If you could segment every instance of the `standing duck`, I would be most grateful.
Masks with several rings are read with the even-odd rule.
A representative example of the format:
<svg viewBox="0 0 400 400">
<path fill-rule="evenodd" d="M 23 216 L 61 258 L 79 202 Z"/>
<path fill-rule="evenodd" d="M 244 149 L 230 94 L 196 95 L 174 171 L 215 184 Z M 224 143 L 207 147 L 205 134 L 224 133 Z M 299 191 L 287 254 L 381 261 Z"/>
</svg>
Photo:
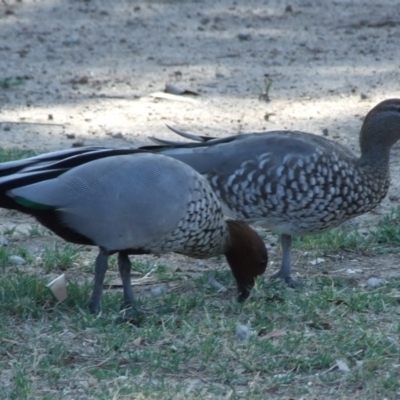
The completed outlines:
<svg viewBox="0 0 400 400">
<path fill-rule="evenodd" d="M 299 131 L 274 131 L 216 138 L 203 137 L 172 129 L 176 133 L 199 143 L 180 143 L 155 139 L 162 146 L 146 146 L 142 148 L 170 156 L 186 163 L 205 176 L 223 205 L 224 212 L 233 218 L 259 224 L 281 235 L 282 261 L 280 270 L 272 276 L 292 285 L 297 284 L 291 277 L 291 245 L 293 236 L 321 232 L 335 227 L 348 220 L 371 210 L 379 204 L 386 195 L 390 183 L 389 168 L 389 150 L 400 139 L 400 99 L 389 99 L 378 104 L 367 115 L 362 125 L 359 137 L 361 156 L 357 157 L 348 149 L 340 144 L 319 136 Z"/>
<path fill-rule="evenodd" d="M 65 240 L 73 243 L 99 246 L 99 253 L 96 259 L 94 285 L 89 304 L 90 312 L 99 312 L 102 295 L 103 283 L 110 255 L 118 252 L 118 265 L 124 292 L 123 308 L 133 307 L 133 295 L 130 277 L 131 264 L 128 255 L 174 252 L 197 258 L 206 258 L 221 254 L 225 255 L 237 283 L 240 302 L 247 298 L 257 276 L 264 272 L 267 264 L 267 252 L 263 241 L 255 231 L 243 222 L 225 221 L 219 201 L 205 178 L 185 164 L 166 156 L 135 150 L 115 150 L 115 156 L 112 149 L 89 148 L 76 151 L 57 152 L 24 160 L 1 164 L 0 169 L 4 173 L 0 180 L 0 207 L 17 210 L 33 216 L 43 225 Z M 120 155 L 124 151 L 130 155 Z"/>
</svg>

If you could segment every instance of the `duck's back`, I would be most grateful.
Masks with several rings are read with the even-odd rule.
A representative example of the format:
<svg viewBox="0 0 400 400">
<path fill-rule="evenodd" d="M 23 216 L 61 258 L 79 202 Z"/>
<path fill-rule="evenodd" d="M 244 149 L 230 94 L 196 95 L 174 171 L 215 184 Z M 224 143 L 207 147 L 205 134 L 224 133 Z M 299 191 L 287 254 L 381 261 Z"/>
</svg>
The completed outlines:
<svg viewBox="0 0 400 400">
<path fill-rule="evenodd" d="M 18 200 L 42 209 L 46 207 L 55 209 L 61 221 L 73 230 L 91 239 L 93 243 L 109 251 L 129 249 L 151 253 L 160 253 L 173 251 L 195 255 L 221 250 L 226 240 L 226 228 L 218 201 L 206 180 L 189 167 L 177 161 L 164 156 L 149 154 L 137 154 L 133 155 L 112 157 L 91 162 L 73 169 L 54 179 L 12 190 L 10 194 Z"/>
<path fill-rule="evenodd" d="M 387 192 L 389 181 L 388 172 L 379 173 L 383 179 L 376 179 L 374 170 L 360 165 L 359 160 L 352 152 L 340 144 L 319 136 L 297 131 L 273 131 L 257 134 L 247 134 L 226 138 L 226 142 L 221 142 L 213 145 L 212 141 L 193 147 L 172 148 L 162 152 L 189 164 L 207 177 L 212 187 L 223 204 L 225 213 L 232 217 L 259 223 L 279 233 L 298 234 L 322 231 L 370 210 L 378 204 Z"/>
</svg>

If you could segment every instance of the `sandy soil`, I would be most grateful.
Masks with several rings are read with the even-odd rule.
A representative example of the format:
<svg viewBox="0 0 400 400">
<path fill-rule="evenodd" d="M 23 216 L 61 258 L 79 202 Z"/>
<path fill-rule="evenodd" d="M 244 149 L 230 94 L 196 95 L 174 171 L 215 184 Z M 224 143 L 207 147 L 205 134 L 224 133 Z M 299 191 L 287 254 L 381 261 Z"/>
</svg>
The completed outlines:
<svg viewBox="0 0 400 400">
<path fill-rule="evenodd" d="M 246 131 L 293 129 L 313 132 L 341 142 L 358 152 L 358 134 L 362 118 L 375 104 L 387 98 L 400 96 L 400 4 L 392 0 L 323 1 L 297 0 L 285 2 L 270 0 L 137 1 L 29 0 L 1 0 L 0 5 L 0 136 L 2 148 L 19 147 L 43 152 L 78 145 L 133 146 L 149 143 L 147 136 L 173 137 L 166 127 L 166 123 L 206 135 L 223 135 Z M 400 148 L 398 144 L 393 150 L 391 164 L 393 184 L 388 197 L 375 213 L 359 221 L 374 219 L 398 204 L 399 191 Z M 29 227 L 33 221 L 1 211 L 2 227 Z M 167 84 L 195 91 L 198 95 L 171 96 L 167 100 L 159 97 Z M 390 271 L 397 269 L 398 258 L 357 262 L 367 269 L 373 264 L 387 265 Z M 272 268 L 276 268 L 279 257 L 276 245 L 271 252 Z M 272 81 L 267 102 L 265 75 Z"/>
</svg>

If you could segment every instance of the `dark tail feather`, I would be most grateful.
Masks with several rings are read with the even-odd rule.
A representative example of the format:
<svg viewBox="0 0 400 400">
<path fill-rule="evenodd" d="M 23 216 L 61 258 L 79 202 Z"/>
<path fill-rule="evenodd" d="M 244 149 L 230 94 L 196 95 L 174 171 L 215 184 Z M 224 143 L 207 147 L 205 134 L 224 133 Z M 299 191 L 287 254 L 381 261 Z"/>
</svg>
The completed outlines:
<svg viewBox="0 0 400 400">
<path fill-rule="evenodd" d="M 183 144 L 187 144 L 187 143 L 171 141 L 170 140 L 162 139 L 154 137 L 148 137 L 149 140 L 153 142 L 157 145 L 166 146 L 178 146 Z"/>
<path fill-rule="evenodd" d="M 122 155 L 126 155 L 146 152 L 142 150 L 126 148 L 118 149 L 102 148 L 98 148 L 98 149 L 80 154 L 74 155 L 70 157 L 63 159 L 58 160 L 52 163 L 33 165 L 23 171 L 25 172 L 42 171 L 47 171 L 51 170 L 56 169 L 68 170 L 93 161 L 113 156 Z"/>
<path fill-rule="evenodd" d="M 170 126 L 166 124 L 167 128 L 171 130 L 173 132 L 187 139 L 203 143 L 213 139 L 215 139 L 216 138 L 210 137 L 202 136 L 183 131 L 176 128 Z"/>
<path fill-rule="evenodd" d="M 231 136 L 219 138 L 212 137 L 208 137 L 196 135 L 182 131 L 167 125 L 168 128 L 175 133 L 183 137 L 194 141 L 196 143 L 190 142 L 177 142 L 159 138 L 153 137 L 148 138 L 157 145 L 149 145 L 143 146 L 138 149 L 145 150 L 153 152 L 158 152 L 162 153 L 165 151 L 173 149 L 187 149 L 205 147 L 223 143 L 228 143 L 236 139 L 236 136 Z"/>
<path fill-rule="evenodd" d="M 113 149 L 102 147 L 92 147 L 77 151 L 63 151 L 45 154 L 21 160 L 13 161 L 0 164 L 0 177 L 20 173 L 24 173 L 36 171 L 42 171 L 54 169 L 70 169 L 98 159 L 119 155 L 124 155 L 142 152 L 145 150 L 131 149 L 127 148 L 121 149 Z"/>
<path fill-rule="evenodd" d="M 53 152 L 43 154 L 36 156 L 23 159 L 6 162 L 0 164 L 0 177 L 13 174 L 19 172 L 23 171 L 24 169 L 34 165 L 47 165 L 59 160 L 64 159 L 88 152 L 98 151 L 102 149 L 107 149 L 100 147 L 84 147 L 80 148 L 74 148 Z"/>
</svg>

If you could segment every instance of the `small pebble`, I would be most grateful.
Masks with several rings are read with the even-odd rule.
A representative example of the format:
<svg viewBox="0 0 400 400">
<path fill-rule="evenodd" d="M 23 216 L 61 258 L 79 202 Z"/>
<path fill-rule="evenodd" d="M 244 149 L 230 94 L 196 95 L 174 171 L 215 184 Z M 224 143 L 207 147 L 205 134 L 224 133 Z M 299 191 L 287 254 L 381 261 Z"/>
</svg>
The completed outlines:
<svg viewBox="0 0 400 400">
<path fill-rule="evenodd" d="M 219 292 L 221 292 L 223 293 L 227 291 L 227 288 L 217 281 L 213 275 L 211 274 L 210 274 L 207 281 L 210 286 L 214 288 Z"/>
<path fill-rule="evenodd" d="M 252 38 L 251 34 L 247 33 L 239 33 L 237 36 L 240 41 L 250 41 Z"/>
<path fill-rule="evenodd" d="M 186 393 L 187 395 L 194 391 L 198 391 L 205 385 L 198 379 L 194 379 L 196 380 L 192 380 L 188 387 L 187 386 Z"/>
<path fill-rule="evenodd" d="M 238 324 L 236 327 L 236 339 L 240 341 L 245 341 L 249 340 L 252 335 L 254 334 L 252 330 L 248 327 L 246 325 Z"/>
<path fill-rule="evenodd" d="M 322 130 L 324 136 L 329 136 L 329 132 L 327 128 L 324 128 L 323 131 Z"/>
<path fill-rule="evenodd" d="M 167 294 L 167 289 L 166 285 L 162 284 L 160 285 L 159 285 L 152 287 L 150 291 L 153 296 L 158 297 L 164 295 L 166 292 Z"/>
<path fill-rule="evenodd" d="M 195 267 L 198 268 L 204 267 L 204 261 L 198 260 L 196 260 L 195 263 Z"/>
<path fill-rule="evenodd" d="M 63 45 L 68 46 L 75 45 L 80 43 L 80 36 L 78 34 L 74 33 L 75 34 L 70 35 L 67 39 L 62 42 Z"/>
<path fill-rule="evenodd" d="M 314 260 L 310 261 L 310 264 L 313 265 L 317 265 L 322 263 L 326 261 L 322 258 L 317 258 Z"/>
<path fill-rule="evenodd" d="M 75 139 L 75 134 L 71 133 L 67 133 L 66 136 L 67 139 Z"/>
<path fill-rule="evenodd" d="M 375 288 L 384 284 L 384 281 L 385 280 L 373 277 L 372 277 L 367 280 L 367 286 L 370 288 Z"/>
<path fill-rule="evenodd" d="M 18 265 L 22 265 L 26 264 L 26 260 L 23 258 L 19 256 L 15 255 L 9 257 L 9 261 L 11 264 Z"/>
<path fill-rule="evenodd" d="M 114 138 L 123 138 L 123 134 L 120 132 L 116 132 L 118 133 L 113 133 L 110 135 Z"/>
<path fill-rule="evenodd" d="M 362 273 L 362 270 L 360 269 L 348 269 L 347 268 L 346 273 L 351 274 Z"/>
<path fill-rule="evenodd" d="M 81 77 L 77 80 L 78 85 L 79 84 L 88 84 L 89 80 L 87 76 L 83 76 Z"/>
<path fill-rule="evenodd" d="M 0 245 L 3 246 L 8 246 L 9 242 L 8 239 L 2 236 L 0 236 Z"/>
<path fill-rule="evenodd" d="M 263 120 L 270 121 L 270 118 L 274 116 L 275 116 L 275 114 L 270 112 L 266 112 L 268 113 L 265 113 L 264 118 L 265 119 Z M 264 95 L 260 95 L 263 96 L 265 97 L 265 93 Z"/>
</svg>

